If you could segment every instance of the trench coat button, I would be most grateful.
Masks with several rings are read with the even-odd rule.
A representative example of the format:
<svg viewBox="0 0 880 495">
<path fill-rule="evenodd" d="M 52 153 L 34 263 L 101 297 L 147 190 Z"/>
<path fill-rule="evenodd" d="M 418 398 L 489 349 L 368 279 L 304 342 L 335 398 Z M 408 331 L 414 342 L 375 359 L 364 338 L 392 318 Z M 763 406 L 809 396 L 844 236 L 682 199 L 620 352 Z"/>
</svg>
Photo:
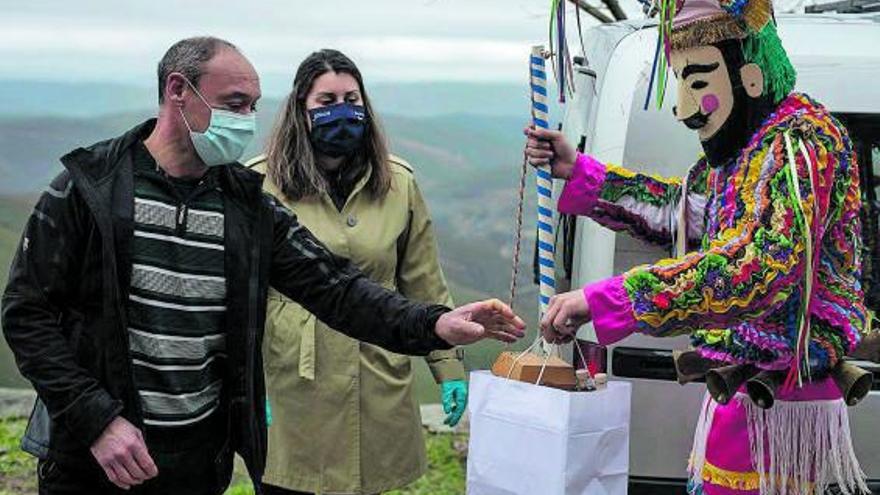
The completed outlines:
<svg viewBox="0 0 880 495">
<path fill-rule="evenodd" d="M 357 225 L 358 221 L 356 217 L 352 214 L 350 215 L 349 215 L 346 222 L 349 227 L 354 227 Z"/>
</svg>

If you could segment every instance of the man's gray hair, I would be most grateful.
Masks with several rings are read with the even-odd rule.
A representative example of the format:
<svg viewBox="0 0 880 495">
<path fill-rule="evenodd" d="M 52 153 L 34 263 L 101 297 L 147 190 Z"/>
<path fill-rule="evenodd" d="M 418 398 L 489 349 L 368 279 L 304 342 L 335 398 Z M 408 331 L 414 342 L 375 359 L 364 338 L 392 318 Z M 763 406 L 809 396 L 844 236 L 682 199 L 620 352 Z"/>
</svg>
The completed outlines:
<svg viewBox="0 0 880 495">
<path fill-rule="evenodd" d="M 168 75 L 176 72 L 182 74 L 196 87 L 203 72 L 203 65 L 213 58 L 217 51 L 222 48 L 229 48 L 238 51 L 237 47 L 231 43 L 219 38 L 206 36 L 183 39 L 171 46 L 158 64 L 158 92 L 160 105 L 164 100 L 164 92 Z"/>
</svg>

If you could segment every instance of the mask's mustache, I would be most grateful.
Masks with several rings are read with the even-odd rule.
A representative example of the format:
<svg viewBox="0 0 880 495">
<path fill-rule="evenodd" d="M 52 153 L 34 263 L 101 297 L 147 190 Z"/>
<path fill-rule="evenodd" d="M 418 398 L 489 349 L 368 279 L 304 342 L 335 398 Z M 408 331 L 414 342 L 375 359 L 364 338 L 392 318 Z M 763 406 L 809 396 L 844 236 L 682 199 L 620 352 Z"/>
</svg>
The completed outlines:
<svg viewBox="0 0 880 495">
<path fill-rule="evenodd" d="M 696 130 L 700 129 L 705 126 L 708 122 L 709 115 L 703 114 L 699 110 L 682 121 L 688 128 L 692 130 Z"/>
</svg>

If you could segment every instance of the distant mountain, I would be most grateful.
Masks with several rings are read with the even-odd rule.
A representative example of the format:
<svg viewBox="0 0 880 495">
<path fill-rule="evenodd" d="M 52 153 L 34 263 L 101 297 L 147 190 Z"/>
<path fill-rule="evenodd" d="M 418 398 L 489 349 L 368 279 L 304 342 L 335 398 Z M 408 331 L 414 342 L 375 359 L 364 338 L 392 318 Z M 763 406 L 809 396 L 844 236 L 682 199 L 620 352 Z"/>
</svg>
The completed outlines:
<svg viewBox="0 0 880 495">
<path fill-rule="evenodd" d="M 528 119 L 528 85 L 449 82 L 397 83 L 370 84 L 369 91 L 377 111 L 388 128 L 394 149 L 405 156 L 424 162 L 423 176 L 426 181 L 442 180 L 444 175 L 460 175 L 463 167 L 490 168 L 496 166 L 508 166 L 508 144 L 519 139 L 519 129 Z M 58 157 L 72 149 L 117 135 L 135 123 L 154 114 L 156 95 L 152 85 L 139 86 L 90 82 L 7 81 L 0 81 L 0 178 L 0 194 L 12 194 L 39 189 L 59 170 Z M 267 96 L 261 103 L 258 118 L 258 136 L 247 155 L 258 153 L 275 120 L 276 111 L 281 103 L 280 97 L 288 86 L 287 76 L 269 75 L 263 78 Z"/>
<path fill-rule="evenodd" d="M 0 194 L 21 194 L 42 190 L 61 168 L 58 158 L 77 147 L 87 145 L 119 134 L 150 113 L 142 112 L 138 115 L 112 115 L 90 118 L 28 117 L 0 119 L 0 190 Z"/>
<path fill-rule="evenodd" d="M 520 130 L 524 121 L 515 117 L 458 114 L 418 118 L 382 113 L 380 118 L 388 134 L 393 150 L 413 162 L 427 181 L 444 181 L 454 175 L 460 178 L 463 171 L 486 170 L 496 167 L 506 167 L 520 155 Z M 77 147 L 84 146 L 118 135 L 139 122 L 153 116 L 149 109 L 118 114 L 112 114 L 89 118 L 51 117 L 0 117 L 0 194 L 18 194 L 42 189 L 51 177 L 60 170 L 59 157 Z M 258 119 L 258 133 L 254 143 L 246 153 L 246 158 L 258 154 L 272 128 L 280 100 L 268 100 L 262 103 Z"/>
<path fill-rule="evenodd" d="M 421 118 L 386 115 L 382 119 L 391 143 L 392 150 L 412 163 L 437 222 L 443 228 L 448 228 L 449 235 L 461 238 L 472 236 L 491 239 L 490 246 L 504 246 L 510 239 L 518 174 L 521 163 L 521 120 L 511 117 L 493 117 L 461 114 Z M 54 175 L 60 171 L 59 157 L 78 146 L 85 145 L 117 135 L 150 115 L 148 111 L 78 119 L 45 117 L 0 119 L 0 195 L 22 195 L 42 191 Z M 255 143 L 245 156 L 253 156 L 259 152 L 271 127 L 279 101 L 267 101 L 258 121 L 259 132 Z"/>
<path fill-rule="evenodd" d="M 87 118 L 116 113 L 124 113 L 152 107 L 158 99 L 154 82 L 141 86 L 92 82 L 68 82 L 15 80 L 0 80 L 0 116 L 46 116 Z M 495 116 L 500 115 L 515 116 L 528 113 L 528 87 L 525 80 L 522 85 L 506 84 L 449 82 L 397 83 L 383 83 L 369 84 L 368 91 L 378 111 L 416 117 L 463 113 Z M 264 78 L 263 91 L 267 98 L 278 100 L 288 93 L 292 76 L 270 75 Z"/>
<path fill-rule="evenodd" d="M 521 120 L 511 117 L 495 117 L 461 114 L 421 118 L 386 115 L 382 119 L 394 152 L 412 163 L 439 229 L 449 241 L 456 239 L 455 259 L 462 259 L 458 254 L 466 245 L 502 256 L 509 254 L 519 170 L 522 158 Z M 117 135 L 148 116 L 148 111 L 84 119 L 32 118 L 1 119 L 0 127 L 0 195 L 21 195 L 39 192 L 61 168 L 57 158 L 76 147 Z M 257 139 L 246 156 L 253 156 L 260 151 L 274 119 L 274 111 L 279 101 L 267 101 L 259 117 Z M 475 287 L 474 283 L 484 284 L 498 276 L 478 276 L 479 271 L 465 268 L 461 272 L 461 277 L 472 278 L 466 286 Z M 491 284 L 493 290 L 503 287 L 505 283 Z M 529 212 L 534 195 L 528 195 Z"/>
<path fill-rule="evenodd" d="M 411 162 L 427 200 L 437 230 L 442 264 L 457 301 L 462 302 L 492 295 L 506 300 L 509 288 L 510 260 L 519 169 L 522 163 L 522 119 L 516 116 L 464 114 L 450 114 L 421 117 L 383 113 L 381 119 L 390 139 L 392 151 Z M 74 148 L 117 135 L 152 114 L 147 110 L 80 118 L 38 117 L 0 118 L 0 277 L 0 289 L 25 220 L 36 196 L 59 170 L 58 157 Z M 526 236 L 524 241 L 518 307 L 524 316 L 533 317 L 536 312 L 536 290 L 529 280 L 534 238 L 532 187 L 527 195 Z M 271 129 L 280 100 L 268 100 L 262 103 L 258 119 L 259 134 L 247 157 L 258 153 Z M 0 347 L 0 386 L 21 384 L 4 343 Z M 486 344 L 469 351 L 469 364 L 483 366 L 497 353 L 496 345 Z"/>
<path fill-rule="evenodd" d="M 147 107 L 157 100 L 156 90 L 151 87 L 141 87 L 129 85 L 92 82 L 84 83 L 75 83 L 51 81 L 13 80 L 0 80 L 0 116 L 45 116 L 90 118 L 101 115 L 124 112 Z"/>
</svg>

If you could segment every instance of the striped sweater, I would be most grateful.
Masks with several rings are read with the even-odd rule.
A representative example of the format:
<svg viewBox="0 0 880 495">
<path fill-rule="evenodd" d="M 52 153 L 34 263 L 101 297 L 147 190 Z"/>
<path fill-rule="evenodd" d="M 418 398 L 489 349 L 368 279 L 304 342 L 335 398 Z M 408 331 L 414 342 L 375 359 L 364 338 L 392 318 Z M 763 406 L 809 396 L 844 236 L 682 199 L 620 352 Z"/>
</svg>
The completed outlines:
<svg viewBox="0 0 880 495">
<path fill-rule="evenodd" d="M 226 310 L 226 282 L 224 268 L 224 221 L 222 196 L 215 184 L 215 175 L 210 172 L 197 184 L 188 184 L 164 176 L 141 144 L 135 156 L 134 225 L 130 291 L 128 300 L 129 344 L 135 385 L 140 396 L 145 426 L 150 427 L 167 427 L 192 425 L 210 416 L 218 406 L 222 387 L 226 345 L 223 323 Z"/>
<path fill-rule="evenodd" d="M 765 369 L 790 369 L 797 358 L 799 319 L 808 314 L 811 332 L 808 348 L 800 354 L 808 356 L 811 375 L 822 376 L 859 343 L 867 318 L 860 281 L 861 253 L 860 194 L 856 158 L 845 130 L 826 109 L 803 94 L 792 94 L 772 113 L 733 162 L 710 167 L 703 159 L 690 171 L 683 225 L 690 248 L 685 255 L 634 268 L 619 276 L 589 284 L 584 289 L 600 342 L 612 343 L 635 331 L 654 336 L 690 335 L 694 346 L 706 357 L 733 363 L 750 363 Z M 558 204 L 561 212 L 586 215 L 614 230 L 623 230 L 648 241 L 669 244 L 680 219 L 681 180 L 655 177 L 604 164 L 582 154 Z M 812 295 L 805 301 L 806 273 L 812 273 Z M 786 136 L 791 143 L 797 178 L 792 174 Z M 808 248 L 812 248 L 812 270 L 807 270 Z"/>
</svg>

